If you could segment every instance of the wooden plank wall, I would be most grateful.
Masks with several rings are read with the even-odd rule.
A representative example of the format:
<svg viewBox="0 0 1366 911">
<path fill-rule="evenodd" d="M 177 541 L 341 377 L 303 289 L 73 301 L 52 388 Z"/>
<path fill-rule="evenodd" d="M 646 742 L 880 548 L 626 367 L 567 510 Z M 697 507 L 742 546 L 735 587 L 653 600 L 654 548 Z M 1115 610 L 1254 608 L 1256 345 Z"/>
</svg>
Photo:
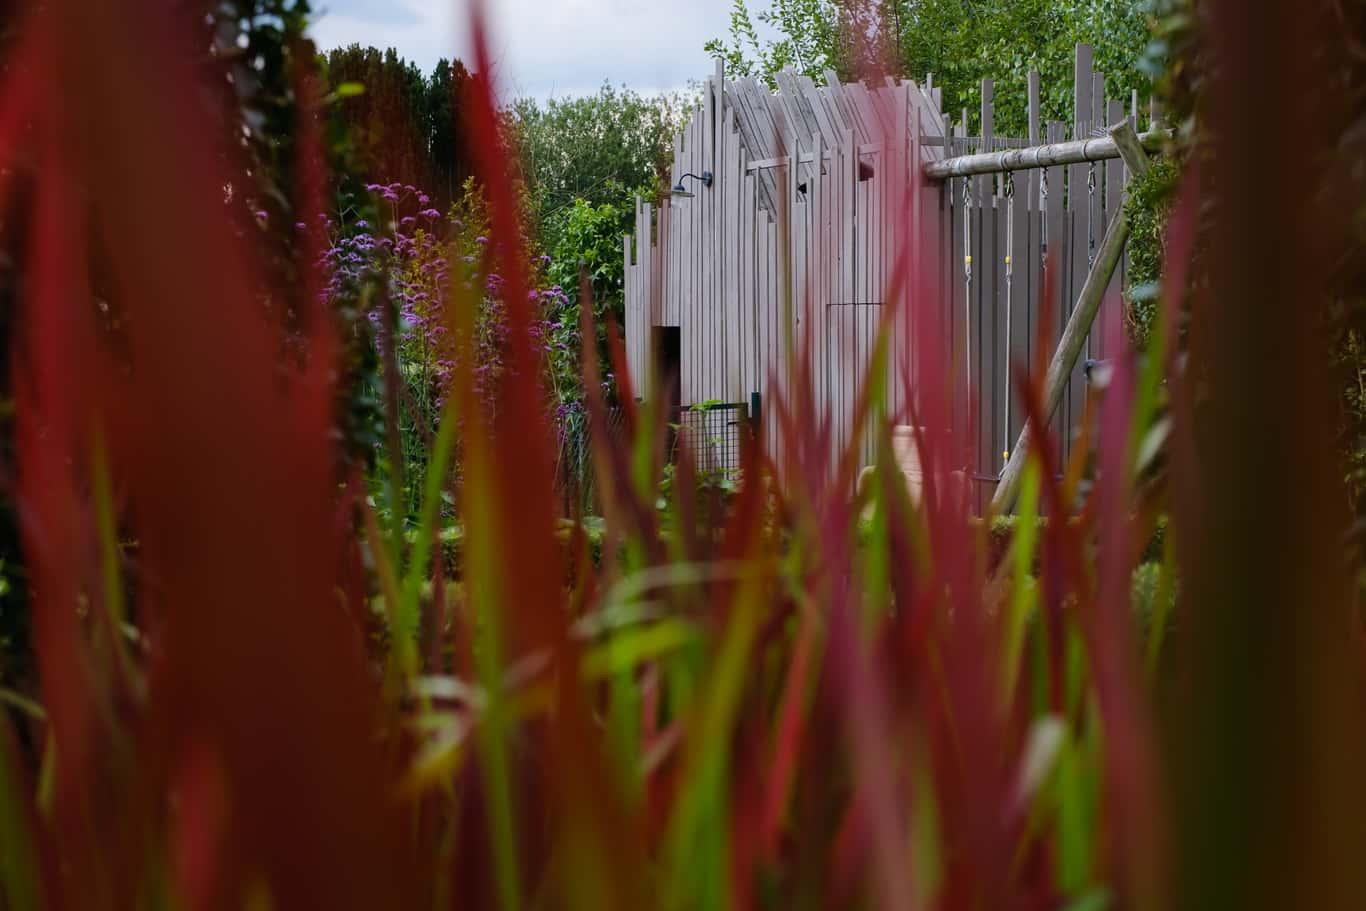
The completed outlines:
<svg viewBox="0 0 1366 911">
<path fill-rule="evenodd" d="M 993 84 L 983 82 L 978 135 L 970 135 L 966 111 L 956 121 L 942 114 L 938 89 L 905 81 L 874 86 L 780 74 L 775 95 L 750 78 L 727 81 L 719 63 L 690 119 L 677 137 L 670 182 L 710 171 L 712 187 L 686 178 L 691 197 L 636 202 L 634 235 L 625 239 L 627 356 L 639 395 L 650 396 L 651 326 L 679 326 L 682 337 L 681 400 L 685 405 L 708 400 L 742 402 L 758 391 L 768 440 L 779 444 L 777 401 L 793 401 L 792 371 L 799 359 L 810 365 L 809 388 L 817 426 L 828 426 L 835 453 L 850 442 L 857 403 L 882 320 L 893 313 L 888 406 L 903 418 L 921 393 L 907 386 L 918 320 L 938 323 L 950 376 L 939 391 L 951 395 L 953 420 L 968 434 L 967 472 L 983 507 L 1024 421 L 1016 386 L 1021 372 L 1037 369 L 1049 358 L 1129 177 L 1119 161 L 956 179 L 920 188 L 907 206 L 924 161 L 946 154 L 1032 145 L 1088 136 L 1127 116 L 1138 126 L 1138 100 L 1108 98 L 1104 77 L 1094 72 L 1089 46 L 1076 51 L 1073 123 L 1043 122 L 1038 74 L 1031 74 L 1028 89 L 1028 137 L 996 136 Z M 1066 457 L 1086 396 L 1081 365 L 1077 366 L 1052 429 Z M 1106 357 L 1102 329 L 1120 319 L 1121 274 L 1114 282 L 1085 356 Z M 897 254 L 906 237 L 915 237 L 905 285 L 895 307 L 885 298 Z M 871 426 L 858 441 L 864 462 L 873 460 L 875 439 Z M 910 301 L 927 292 L 938 298 L 928 306 Z M 1037 345 L 1039 331 L 1050 326 L 1047 345 Z M 1149 126 L 1161 115 L 1150 105 Z"/>
</svg>

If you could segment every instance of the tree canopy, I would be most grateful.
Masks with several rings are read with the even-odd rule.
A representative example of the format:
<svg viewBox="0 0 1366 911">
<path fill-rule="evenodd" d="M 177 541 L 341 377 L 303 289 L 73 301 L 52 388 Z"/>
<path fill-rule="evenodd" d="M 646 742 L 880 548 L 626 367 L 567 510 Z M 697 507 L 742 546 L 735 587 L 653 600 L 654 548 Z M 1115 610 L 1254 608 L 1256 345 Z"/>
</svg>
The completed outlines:
<svg viewBox="0 0 1366 911">
<path fill-rule="evenodd" d="M 966 107 L 974 125 L 979 115 L 981 79 L 994 79 L 997 133 L 1023 135 L 1026 129 L 1027 75 L 1032 68 L 1041 71 L 1044 119 L 1071 121 L 1073 49 L 1078 42 L 1094 45 L 1096 70 L 1107 75 L 1110 97 L 1124 97 L 1135 88 L 1146 97 L 1149 81 L 1139 68 L 1148 40 L 1147 4 L 1141 0 L 772 0 L 766 8 L 752 8 L 748 0 L 735 0 L 728 35 L 708 41 L 707 50 L 723 58 L 732 72 L 769 78 L 786 68 L 817 78 L 831 68 L 845 81 L 878 72 L 919 80 L 932 73 L 936 85 L 943 88 L 945 109 L 954 113 Z M 775 33 L 774 37 L 760 36 L 760 26 Z"/>
<path fill-rule="evenodd" d="M 556 248 L 566 217 L 577 199 L 596 207 L 608 204 L 630 212 L 623 203 L 636 193 L 653 196 L 671 160 L 673 135 L 680 125 L 687 100 L 678 94 L 645 95 L 605 83 L 596 94 L 578 98 L 552 99 L 542 103 L 528 97 L 514 102 L 510 114 L 543 240 L 548 251 Z"/>
<path fill-rule="evenodd" d="M 461 106 L 469 73 L 460 61 L 439 60 L 429 75 L 422 72 L 416 65 L 401 58 L 393 48 L 382 51 L 353 45 L 330 51 L 326 59 L 329 80 L 334 89 L 347 84 L 360 84 L 364 91 L 342 100 L 335 110 L 351 143 L 352 167 L 369 181 L 395 181 L 424 187 L 444 208 L 459 198 L 462 185 L 471 172 L 461 125 Z"/>
</svg>

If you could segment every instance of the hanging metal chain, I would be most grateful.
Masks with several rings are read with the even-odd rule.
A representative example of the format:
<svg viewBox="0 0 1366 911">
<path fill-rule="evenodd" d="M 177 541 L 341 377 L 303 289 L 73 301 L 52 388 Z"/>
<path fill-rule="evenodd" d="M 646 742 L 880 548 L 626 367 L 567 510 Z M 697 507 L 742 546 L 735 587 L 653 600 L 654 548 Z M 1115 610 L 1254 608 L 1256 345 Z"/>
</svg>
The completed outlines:
<svg viewBox="0 0 1366 911">
<path fill-rule="evenodd" d="M 970 208 L 971 200 L 969 189 L 970 179 L 965 178 L 963 182 L 962 202 L 964 233 L 965 323 L 964 323 L 966 383 L 965 389 L 970 390 L 972 381 L 971 328 L 972 284 L 973 277 L 972 268 L 972 255 L 971 212 Z"/>
<path fill-rule="evenodd" d="M 1049 193 L 1047 174 L 1047 170 L 1040 170 L 1040 193 L 1039 204 L 1041 212 L 1046 213 Z M 1041 218 L 1042 225 L 1041 230 L 1041 269 L 1046 265 L 1049 239 L 1048 234 L 1048 217 Z"/>
<path fill-rule="evenodd" d="M 963 179 L 962 204 L 964 231 L 964 273 L 966 285 L 970 288 L 972 279 L 971 232 L 970 214 L 971 200 L 969 189 L 970 179 Z"/>
<path fill-rule="evenodd" d="M 1002 472 L 1009 459 L 1011 412 L 1010 356 L 1012 333 L 1013 305 L 1013 268 L 1012 257 L 1014 234 L 1014 214 L 1016 202 L 1014 194 L 1013 175 L 1007 171 L 1005 183 L 1006 213 L 1006 247 L 1004 259 L 1006 295 L 1006 333 L 1005 344 L 1007 368 L 1004 372 L 1004 385 L 1003 453 Z"/>
<path fill-rule="evenodd" d="M 1096 174 L 1096 166 L 1093 162 L 1088 169 L 1088 221 L 1088 275 L 1094 265 L 1097 245 L 1096 240 L 1096 226 L 1090 216 L 1095 210 L 1094 202 L 1097 187 Z"/>
</svg>

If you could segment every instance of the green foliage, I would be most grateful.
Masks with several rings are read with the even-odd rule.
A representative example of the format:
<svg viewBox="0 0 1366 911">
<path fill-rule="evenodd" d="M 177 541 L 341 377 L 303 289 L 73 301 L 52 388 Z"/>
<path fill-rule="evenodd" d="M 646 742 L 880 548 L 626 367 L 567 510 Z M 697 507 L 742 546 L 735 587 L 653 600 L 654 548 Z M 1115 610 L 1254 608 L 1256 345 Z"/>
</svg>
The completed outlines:
<svg viewBox="0 0 1366 911">
<path fill-rule="evenodd" d="M 288 326 L 302 307 L 297 295 L 302 287 L 296 224 L 300 219 L 294 208 L 298 200 L 296 178 L 299 154 L 296 128 L 300 119 L 298 91 L 304 74 L 313 72 L 317 62 L 314 47 L 305 34 L 312 12 L 309 0 L 228 0 L 212 5 L 202 24 L 207 52 L 204 62 L 206 88 L 216 92 L 227 117 L 221 121 L 224 147 L 241 150 L 231 194 L 241 203 L 232 213 L 247 228 L 268 235 L 266 266 L 269 285 L 284 292 L 287 298 L 278 305 Z M 323 150 L 328 168 L 334 171 L 343 165 L 336 142 L 328 142 Z"/>
<path fill-rule="evenodd" d="M 422 187 L 442 210 L 460 200 L 462 186 L 472 172 L 460 117 L 470 74 L 460 61 L 439 60 L 429 75 L 422 72 L 416 65 L 401 58 L 392 47 L 384 51 L 354 44 L 329 51 L 325 60 L 329 83 L 338 100 L 333 106 L 333 118 L 348 139 L 352 156 L 350 166 L 354 179 L 398 182 Z"/>
<path fill-rule="evenodd" d="M 1156 316 L 1163 262 L 1163 238 L 1172 195 L 1179 176 L 1179 166 L 1169 155 L 1154 160 L 1148 173 L 1132 180 L 1128 186 L 1125 210 L 1130 226 L 1127 250 L 1129 257 L 1126 294 L 1126 324 L 1131 339 L 1137 348 L 1145 350 Z"/>
<path fill-rule="evenodd" d="M 563 290 L 567 301 L 561 321 L 565 328 L 578 325 L 582 275 L 587 277 L 592 296 L 595 322 L 599 335 L 599 351 L 606 363 L 606 316 L 611 313 L 620 329 L 624 324 L 624 262 L 622 248 L 623 223 L 630 218 L 630 209 L 608 202 L 595 205 L 581 198 L 554 217 L 556 227 L 551 233 L 556 242 L 550 253 L 549 280 Z"/>
<path fill-rule="evenodd" d="M 1027 130 L 1027 75 L 1032 68 L 1041 72 L 1043 119 L 1072 122 L 1074 46 L 1080 42 L 1094 45 L 1096 70 L 1107 75 L 1107 95 L 1124 99 L 1134 88 L 1146 95 L 1149 81 L 1138 66 L 1149 36 L 1143 3 L 1132 0 L 891 0 L 883 3 L 845 3 L 834 0 L 775 0 L 765 9 L 753 14 L 745 0 L 735 0 L 728 38 L 708 41 L 707 51 L 723 57 L 733 72 L 769 77 L 786 67 L 819 79 L 827 68 L 848 80 L 882 67 L 919 82 L 929 73 L 944 92 L 944 108 L 956 117 L 965 107 L 975 128 L 979 124 L 981 79 L 994 79 L 996 133 L 1023 137 Z M 777 36 L 760 39 L 756 21 Z M 849 35 L 869 35 L 868 40 L 852 41 Z"/>
<path fill-rule="evenodd" d="M 620 229 L 622 222 L 630 216 L 630 208 L 607 202 L 596 205 L 583 198 L 577 198 L 570 207 L 555 216 L 556 226 L 553 232 L 557 242 L 551 249 L 550 279 L 564 289 L 572 301 L 577 301 L 581 268 L 586 272 L 598 312 L 619 311 L 624 292 L 623 286 L 624 266 Z"/>
<path fill-rule="evenodd" d="M 993 563 L 1005 555 L 1021 523 L 1021 518 L 1017 515 L 995 517 L 987 527 L 988 543 L 988 552 Z M 1152 536 L 1146 544 L 1139 558 L 1140 564 L 1161 561 L 1166 540 L 1168 521 L 1167 517 L 1162 517 L 1156 522 Z M 1046 516 L 1033 519 L 1037 530 L 1036 535 L 1041 535 L 1048 525 L 1049 520 Z M 1078 520 L 1073 518 L 1068 520 L 1075 526 Z"/>
<path fill-rule="evenodd" d="M 530 188 L 536 223 L 545 249 L 556 250 L 560 245 L 560 232 L 569 226 L 565 214 L 580 199 L 594 207 L 609 204 L 620 208 L 622 230 L 629 229 L 630 199 L 635 193 L 653 199 L 670 162 L 673 136 L 681 124 L 686 105 L 679 94 L 644 95 L 605 83 L 596 94 L 579 98 L 551 99 L 544 103 L 525 97 L 514 102 L 508 116 L 520 152 L 525 177 Z"/>
<path fill-rule="evenodd" d="M 1163 623 L 1162 634 L 1169 632 L 1178 595 L 1175 586 L 1164 587 L 1162 575 L 1164 570 L 1161 562 L 1144 562 L 1134 568 L 1131 581 L 1131 598 L 1139 624 L 1139 629 L 1148 637 L 1157 632 L 1153 627 L 1155 621 Z"/>
<path fill-rule="evenodd" d="M 1184 150 L 1193 142 L 1196 131 L 1196 95 L 1203 78 L 1204 61 L 1193 0 L 1151 0 L 1150 9 L 1151 37 L 1140 66 L 1154 81 L 1155 90 L 1163 105 L 1164 119 L 1176 128 L 1178 146 Z"/>
<path fill-rule="evenodd" d="M 605 83 L 596 94 L 581 98 L 551 99 L 543 104 L 527 97 L 516 101 L 505 115 L 509 132 L 519 151 L 529 198 L 530 220 L 549 259 L 548 278 L 560 296 L 548 301 L 548 366 L 558 419 L 560 477 L 579 491 L 581 507 L 590 509 L 592 484 L 587 421 L 582 384 L 580 312 L 580 268 L 586 271 L 592 291 L 597 338 L 595 347 L 602 365 L 607 401 L 616 399 L 606 343 L 608 314 L 623 328 L 624 281 L 622 235 L 633 231 L 634 197 L 656 198 L 669 165 L 674 134 L 681 125 L 686 103 L 679 94 L 645 96 Z"/>
</svg>

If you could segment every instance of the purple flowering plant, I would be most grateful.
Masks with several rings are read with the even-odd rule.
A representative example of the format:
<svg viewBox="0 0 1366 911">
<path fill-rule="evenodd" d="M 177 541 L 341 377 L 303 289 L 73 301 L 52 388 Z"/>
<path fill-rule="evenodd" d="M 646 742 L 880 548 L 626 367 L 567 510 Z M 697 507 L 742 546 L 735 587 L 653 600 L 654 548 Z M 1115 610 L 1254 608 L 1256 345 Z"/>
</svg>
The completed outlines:
<svg viewBox="0 0 1366 911">
<path fill-rule="evenodd" d="M 484 201 L 474 183 L 467 183 L 460 198 L 445 215 L 430 206 L 430 198 L 414 186 L 396 182 L 365 186 L 376 202 L 377 219 L 326 219 L 330 245 L 325 254 L 327 304 L 334 307 L 359 302 L 372 326 L 383 319 L 376 295 L 367 300 L 366 287 L 382 286 L 398 312 L 394 336 L 403 389 L 403 419 L 405 459 L 411 467 L 425 464 L 424 446 L 437 426 L 457 362 L 459 347 L 450 335 L 444 309 L 455 289 L 477 292 L 478 308 L 474 322 L 474 387 L 485 408 L 494 409 L 496 387 L 505 370 L 506 325 L 505 278 L 490 267 L 489 225 Z M 531 295 L 542 317 L 532 327 L 544 353 L 543 367 L 548 411 L 554 416 L 563 449 L 568 439 L 580 437 L 585 420 L 580 367 L 580 337 L 576 313 L 563 289 L 546 281 L 551 258 L 535 253 L 526 270 L 534 278 Z"/>
</svg>

